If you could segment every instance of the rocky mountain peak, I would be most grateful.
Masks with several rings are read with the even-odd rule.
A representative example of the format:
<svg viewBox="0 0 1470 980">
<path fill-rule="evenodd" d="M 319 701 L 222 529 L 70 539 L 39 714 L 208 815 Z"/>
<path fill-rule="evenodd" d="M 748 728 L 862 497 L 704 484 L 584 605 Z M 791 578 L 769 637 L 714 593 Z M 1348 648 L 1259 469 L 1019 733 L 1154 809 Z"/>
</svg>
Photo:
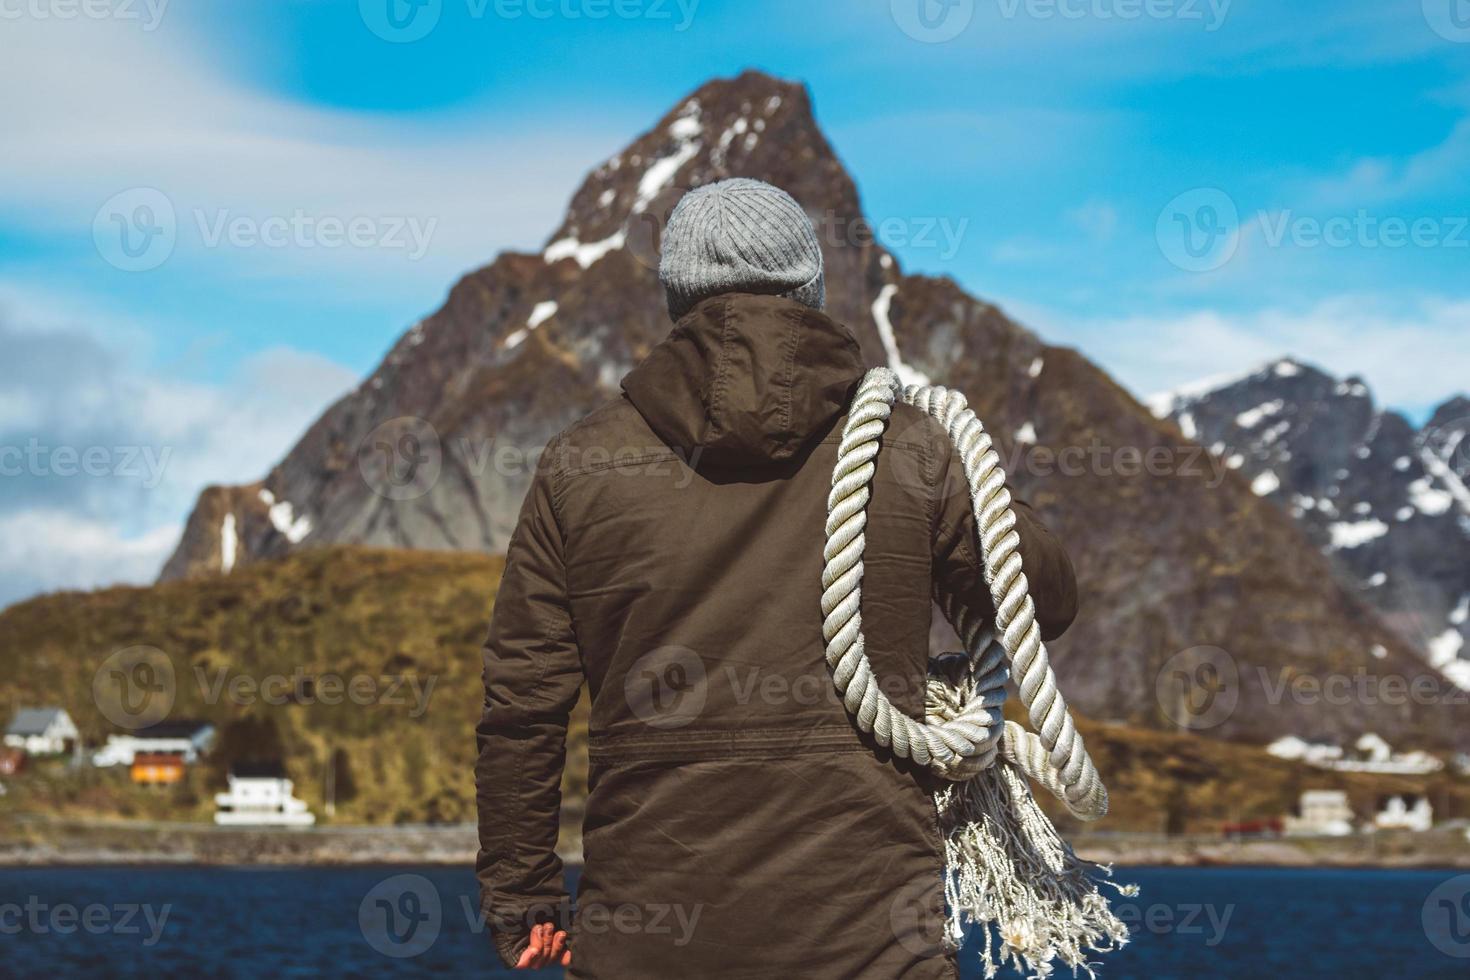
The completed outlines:
<svg viewBox="0 0 1470 980">
<path fill-rule="evenodd" d="M 1460 396 L 1445 402 L 1422 429 L 1399 413 L 1379 408 L 1368 386 L 1357 375 L 1339 379 L 1315 367 L 1286 358 L 1235 380 L 1206 382 L 1152 399 L 1154 411 L 1170 418 L 1249 480 L 1254 491 L 1286 510 L 1329 557 L 1343 580 L 1368 598 L 1426 658 L 1460 684 L 1470 689 L 1470 627 L 1462 610 L 1470 600 L 1470 493 L 1466 489 L 1466 432 L 1470 430 L 1470 401 Z"/>
<path fill-rule="evenodd" d="M 711 80 L 669 111 L 655 126 L 593 170 L 573 196 L 562 223 L 549 238 L 544 255 L 551 262 L 570 257 L 585 268 L 598 256 L 627 245 L 656 256 L 656 234 L 680 195 L 688 189 L 730 177 L 758 174 L 791 193 L 817 221 L 850 222 L 861 216 L 856 187 L 818 127 L 806 87 L 751 70 L 736 78 Z"/>
<path fill-rule="evenodd" d="M 933 381 L 964 391 L 1002 451 L 1014 488 L 1040 511 L 1073 553 L 1086 596 L 1082 618 L 1053 652 L 1061 681 L 1083 713 L 1155 726 L 1186 726 L 1158 685 L 1182 672 L 1165 668 L 1204 650 L 1225 650 L 1237 668 L 1239 710 L 1212 723 L 1212 734 L 1265 741 L 1286 733 L 1314 739 L 1356 737 L 1366 729 L 1441 745 L 1457 738 L 1454 713 L 1410 714 L 1386 705 L 1359 712 L 1271 702 L 1269 682 L 1279 675 L 1369 666 L 1378 655 L 1405 677 L 1428 669 L 1342 582 L 1298 528 L 1229 467 L 1211 465 L 1183 424 L 1155 418 L 1080 352 L 1053 347 L 950 280 L 906 275 L 863 220 L 858 191 L 816 123 L 805 88 L 749 71 L 699 87 L 620 153 L 593 168 L 540 252 L 503 254 L 454 284 L 443 307 L 412 326 L 360 386 L 328 409 L 260 483 L 204 492 L 164 578 L 227 574 L 249 562 L 331 544 L 503 552 L 540 451 L 551 437 L 616 394 L 622 376 L 668 334 L 670 323 L 656 273 L 660 229 L 682 191 L 728 176 L 760 178 L 787 189 L 815 220 L 826 263 L 828 313 L 852 329 L 869 363 L 891 366 L 909 381 Z M 1297 362 L 1279 362 L 1257 380 L 1262 389 L 1193 404 L 1194 429 L 1280 399 L 1282 416 L 1296 418 L 1294 405 L 1324 421 L 1374 411 L 1370 400 L 1335 394 L 1337 382 Z"/>
</svg>

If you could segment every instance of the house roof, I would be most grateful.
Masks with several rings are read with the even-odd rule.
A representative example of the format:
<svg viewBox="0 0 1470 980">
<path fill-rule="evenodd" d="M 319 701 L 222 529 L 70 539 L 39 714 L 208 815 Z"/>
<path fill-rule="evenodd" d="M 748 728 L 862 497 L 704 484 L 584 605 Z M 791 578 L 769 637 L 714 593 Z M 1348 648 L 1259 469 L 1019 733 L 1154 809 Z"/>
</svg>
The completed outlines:
<svg viewBox="0 0 1470 980">
<path fill-rule="evenodd" d="M 7 729 L 6 734 L 21 736 L 41 736 L 59 718 L 65 714 L 64 709 L 55 707 L 45 708 L 23 708 L 18 710 Z"/>
<path fill-rule="evenodd" d="M 210 723 L 199 720 L 177 720 L 158 723 L 138 730 L 132 733 L 134 739 L 184 739 L 193 738 L 205 729 L 209 729 L 213 727 Z"/>
<path fill-rule="evenodd" d="M 286 778 L 286 773 L 280 761 L 245 761 L 236 763 L 230 767 L 230 775 L 239 778 Z"/>
</svg>

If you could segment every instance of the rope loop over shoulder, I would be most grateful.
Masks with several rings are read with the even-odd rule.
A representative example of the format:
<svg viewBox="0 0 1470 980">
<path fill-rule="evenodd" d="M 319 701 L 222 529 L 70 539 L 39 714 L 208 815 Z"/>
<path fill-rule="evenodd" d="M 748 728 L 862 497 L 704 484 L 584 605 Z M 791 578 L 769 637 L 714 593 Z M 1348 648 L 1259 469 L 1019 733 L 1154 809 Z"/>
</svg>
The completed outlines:
<svg viewBox="0 0 1470 980">
<path fill-rule="evenodd" d="M 1048 660 L 1018 551 L 1019 537 L 1000 459 L 991 439 L 961 393 L 938 386 L 909 386 L 900 391 L 898 377 L 888 368 L 874 368 L 861 381 L 842 434 L 828 502 L 822 606 L 826 656 L 836 687 L 859 727 L 891 750 L 955 782 L 970 779 L 1001 757 L 1050 790 L 1081 820 L 1097 819 L 1107 812 L 1107 793 L 1077 731 Z M 946 430 L 963 464 L 979 535 L 984 575 L 995 610 L 993 625 L 952 596 L 937 595 L 942 610 L 966 645 L 966 653 L 932 660 L 926 698 L 926 721 L 915 720 L 894 706 L 882 691 L 864 649 L 860 601 L 867 511 L 881 440 L 897 399 L 932 415 Z M 1035 734 L 1002 719 L 1006 682 L 1012 675 Z"/>
</svg>

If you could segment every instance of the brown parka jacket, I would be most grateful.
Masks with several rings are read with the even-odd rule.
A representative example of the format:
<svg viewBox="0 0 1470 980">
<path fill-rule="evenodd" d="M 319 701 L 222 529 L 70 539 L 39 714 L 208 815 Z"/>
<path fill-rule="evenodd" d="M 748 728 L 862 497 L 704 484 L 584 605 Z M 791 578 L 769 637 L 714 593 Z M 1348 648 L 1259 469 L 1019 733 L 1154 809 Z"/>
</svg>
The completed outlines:
<svg viewBox="0 0 1470 980">
<path fill-rule="evenodd" d="M 501 956 L 513 964 L 533 923 L 566 915 L 561 863 L 555 854 L 567 718 L 585 682 L 590 692 L 590 776 L 583 837 L 585 862 L 570 932 L 573 978 L 954 977 L 953 957 L 943 937 L 942 854 L 929 774 L 893 757 L 857 731 L 835 692 L 824 659 L 820 604 L 825 505 L 845 410 L 865 367 L 849 330 L 821 313 L 777 297 L 731 294 L 703 301 L 623 381 L 624 394 L 565 431 L 548 446 L 514 531 L 484 653 L 485 711 L 477 730 L 481 905 Z M 945 432 L 923 412 L 899 404 L 883 439 L 869 512 L 862 609 L 869 656 L 892 701 L 920 717 L 935 583 L 989 609 L 963 471 Z M 1017 504 L 1020 549 L 1045 637 L 1056 637 L 1076 615 L 1076 587 L 1070 560 L 1025 504 Z"/>
</svg>

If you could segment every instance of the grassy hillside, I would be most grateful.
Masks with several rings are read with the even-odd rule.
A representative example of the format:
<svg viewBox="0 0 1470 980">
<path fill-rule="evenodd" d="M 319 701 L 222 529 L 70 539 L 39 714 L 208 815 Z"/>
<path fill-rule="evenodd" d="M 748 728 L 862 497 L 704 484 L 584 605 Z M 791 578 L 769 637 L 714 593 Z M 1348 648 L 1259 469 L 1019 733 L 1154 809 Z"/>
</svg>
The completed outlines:
<svg viewBox="0 0 1470 980">
<path fill-rule="evenodd" d="M 207 819 L 226 767 L 234 760 L 277 756 L 283 758 L 300 794 L 321 816 L 329 776 L 335 784 L 336 821 L 360 823 L 448 822 L 473 820 L 473 731 L 482 700 L 479 652 L 504 559 L 476 554 L 332 548 L 246 566 L 227 576 L 37 598 L 0 613 L 0 708 L 56 704 L 66 707 L 92 745 L 117 729 L 99 709 L 92 692 L 99 670 L 117 651 L 145 645 L 160 650 L 174 669 L 173 704 L 168 718 L 208 718 L 220 731 L 218 752 L 183 785 L 159 791 L 132 787 L 124 770 L 71 769 L 61 763 L 39 764 L 0 801 L 0 808 L 173 819 Z M 1209 830 L 1224 821 L 1281 815 L 1306 788 L 1347 787 L 1364 812 L 1384 792 L 1429 791 L 1440 817 L 1470 815 L 1470 798 L 1463 781 L 1446 775 L 1425 779 L 1335 775 L 1270 758 L 1258 747 L 1120 726 L 1082 723 L 1114 798 L 1107 830 Z M 574 805 L 585 788 L 585 715 L 578 714 L 566 789 Z M 332 705 L 332 677 L 345 688 Z"/>
</svg>

